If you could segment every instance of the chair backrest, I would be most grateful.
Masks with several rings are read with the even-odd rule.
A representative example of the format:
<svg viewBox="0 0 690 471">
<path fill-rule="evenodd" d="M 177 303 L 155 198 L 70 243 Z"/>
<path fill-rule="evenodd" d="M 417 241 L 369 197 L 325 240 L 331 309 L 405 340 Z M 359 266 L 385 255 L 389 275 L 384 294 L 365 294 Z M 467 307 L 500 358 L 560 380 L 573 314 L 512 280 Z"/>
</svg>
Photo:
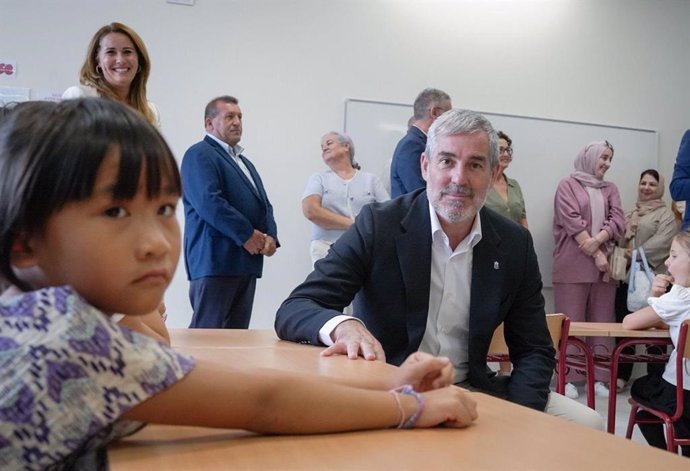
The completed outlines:
<svg viewBox="0 0 690 471">
<path fill-rule="evenodd" d="M 671 417 L 671 421 L 678 421 L 683 414 L 684 406 L 684 368 L 685 360 L 690 359 L 690 320 L 685 320 L 680 327 L 678 338 L 676 342 L 676 382 L 676 413 Z"/>
<path fill-rule="evenodd" d="M 685 345 L 684 352 L 679 348 L 679 353 L 682 352 L 682 356 L 687 359 L 690 359 L 690 338 L 687 337 L 690 335 L 690 320 L 686 320 L 682 323 L 686 326 Z M 680 346 L 680 337 L 682 336 L 683 328 L 681 325 L 681 330 L 679 336 L 678 342 Z"/>
<path fill-rule="evenodd" d="M 556 314 L 547 314 L 546 319 L 547 325 L 554 347 L 558 353 L 565 345 L 567 339 L 569 327 L 569 319 L 561 312 Z M 488 352 L 492 354 L 509 354 L 504 335 L 504 327 L 502 322 L 495 330 Z"/>
</svg>

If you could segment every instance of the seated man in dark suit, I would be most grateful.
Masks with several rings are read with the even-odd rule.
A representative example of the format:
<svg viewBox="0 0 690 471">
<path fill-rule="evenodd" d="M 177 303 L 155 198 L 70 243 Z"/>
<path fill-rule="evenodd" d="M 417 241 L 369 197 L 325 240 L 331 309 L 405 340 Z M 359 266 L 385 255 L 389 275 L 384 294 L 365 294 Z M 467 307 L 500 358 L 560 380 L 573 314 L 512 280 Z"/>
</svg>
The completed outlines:
<svg viewBox="0 0 690 471">
<path fill-rule="evenodd" d="M 496 133 L 484 116 L 470 111 L 451 110 L 437 119 L 429 130 L 427 145 L 421 159 L 421 168 L 427 187 L 386 203 L 365 206 L 353 225 L 332 247 L 327 257 L 316 263 L 314 270 L 280 307 L 276 319 L 276 330 L 280 338 L 298 342 L 329 345 L 324 354 L 346 354 L 351 358 L 382 359 L 398 365 L 411 353 L 419 350 L 448 357 L 454 365 L 456 384 L 496 395 L 522 405 L 568 418 L 603 430 L 603 422 L 597 413 L 576 402 L 550 391 L 549 385 L 555 365 L 555 354 L 545 320 L 541 278 L 531 236 L 527 230 L 482 206 L 497 172 L 498 148 Z M 486 356 L 494 330 L 503 321 L 505 326 L 505 336 L 514 368 L 511 377 L 487 374 Z M 354 317 L 344 316 L 341 310 L 354 299 Z"/>
</svg>

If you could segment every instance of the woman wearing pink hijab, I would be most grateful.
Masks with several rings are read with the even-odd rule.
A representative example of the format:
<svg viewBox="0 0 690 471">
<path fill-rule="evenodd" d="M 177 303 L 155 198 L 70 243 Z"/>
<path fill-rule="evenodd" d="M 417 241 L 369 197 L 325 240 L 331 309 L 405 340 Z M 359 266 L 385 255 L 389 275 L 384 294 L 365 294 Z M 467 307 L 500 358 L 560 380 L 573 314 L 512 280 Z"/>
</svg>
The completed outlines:
<svg viewBox="0 0 690 471">
<path fill-rule="evenodd" d="M 590 143 L 579 152 L 574 165 L 575 171 L 559 183 L 554 200 L 553 234 L 555 242 L 552 278 L 554 291 L 555 311 L 565 313 L 573 321 L 613 322 L 616 281 L 609 278 L 607 258 L 615 242 L 622 236 L 625 229 L 625 218 L 618 189 L 613 183 L 604 180 L 604 176 L 611 164 L 614 151 L 608 141 Z M 566 396 L 576 398 L 579 394 L 573 381 L 583 381 L 582 375 L 572 372 L 567 376 Z M 595 391 L 598 395 L 608 396 L 603 372 L 595 384 Z M 595 344 L 605 343 L 603 338 L 587 338 Z"/>
</svg>

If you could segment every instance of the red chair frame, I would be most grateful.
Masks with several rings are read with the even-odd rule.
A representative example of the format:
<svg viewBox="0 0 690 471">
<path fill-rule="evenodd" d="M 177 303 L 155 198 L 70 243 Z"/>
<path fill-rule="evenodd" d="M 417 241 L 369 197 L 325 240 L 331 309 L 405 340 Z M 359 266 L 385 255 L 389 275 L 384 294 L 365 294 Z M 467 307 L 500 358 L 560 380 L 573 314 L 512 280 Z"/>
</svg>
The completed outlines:
<svg viewBox="0 0 690 471">
<path fill-rule="evenodd" d="M 690 446 L 690 438 L 676 438 L 673 424 L 682 417 L 684 409 L 684 390 L 683 383 L 684 359 L 690 359 L 690 342 L 688 338 L 688 333 L 690 330 L 690 321 L 685 320 L 680 328 L 676 348 L 677 352 L 676 359 L 676 410 L 672 416 L 662 411 L 640 403 L 631 398 L 630 400 L 631 408 L 628 425 L 626 433 L 626 438 L 630 439 L 632 435 L 633 429 L 635 424 L 664 424 L 666 434 L 667 450 L 671 452 L 677 453 L 679 445 Z M 639 410 L 645 411 L 653 416 L 648 418 L 638 418 L 637 414 Z"/>
</svg>

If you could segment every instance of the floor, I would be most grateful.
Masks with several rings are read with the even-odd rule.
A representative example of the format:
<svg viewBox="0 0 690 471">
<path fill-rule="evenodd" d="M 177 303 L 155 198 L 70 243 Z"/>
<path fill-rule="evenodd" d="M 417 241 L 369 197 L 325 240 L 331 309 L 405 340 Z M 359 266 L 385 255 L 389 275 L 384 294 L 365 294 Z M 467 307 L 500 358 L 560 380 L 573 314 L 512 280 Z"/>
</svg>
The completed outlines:
<svg viewBox="0 0 690 471">
<path fill-rule="evenodd" d="M 615 435 L 625 437 L 630 409 L 628 402 L 630 396 L 628 388 L 622 392 L 617 394 L 616 401 L 616 420 Z M 596 409 L 606 422 L 608 415 L 608 397 L 604 397 L 596 396 L 595 401 Z M 646 444 L 645 440 L 636 426 L 633 431 L 632 440 L 641 443 Z M 576 400 L 586 406 L 586 393 L 583 385 L 578 388 L 581 396 Z"/>
</svg>

